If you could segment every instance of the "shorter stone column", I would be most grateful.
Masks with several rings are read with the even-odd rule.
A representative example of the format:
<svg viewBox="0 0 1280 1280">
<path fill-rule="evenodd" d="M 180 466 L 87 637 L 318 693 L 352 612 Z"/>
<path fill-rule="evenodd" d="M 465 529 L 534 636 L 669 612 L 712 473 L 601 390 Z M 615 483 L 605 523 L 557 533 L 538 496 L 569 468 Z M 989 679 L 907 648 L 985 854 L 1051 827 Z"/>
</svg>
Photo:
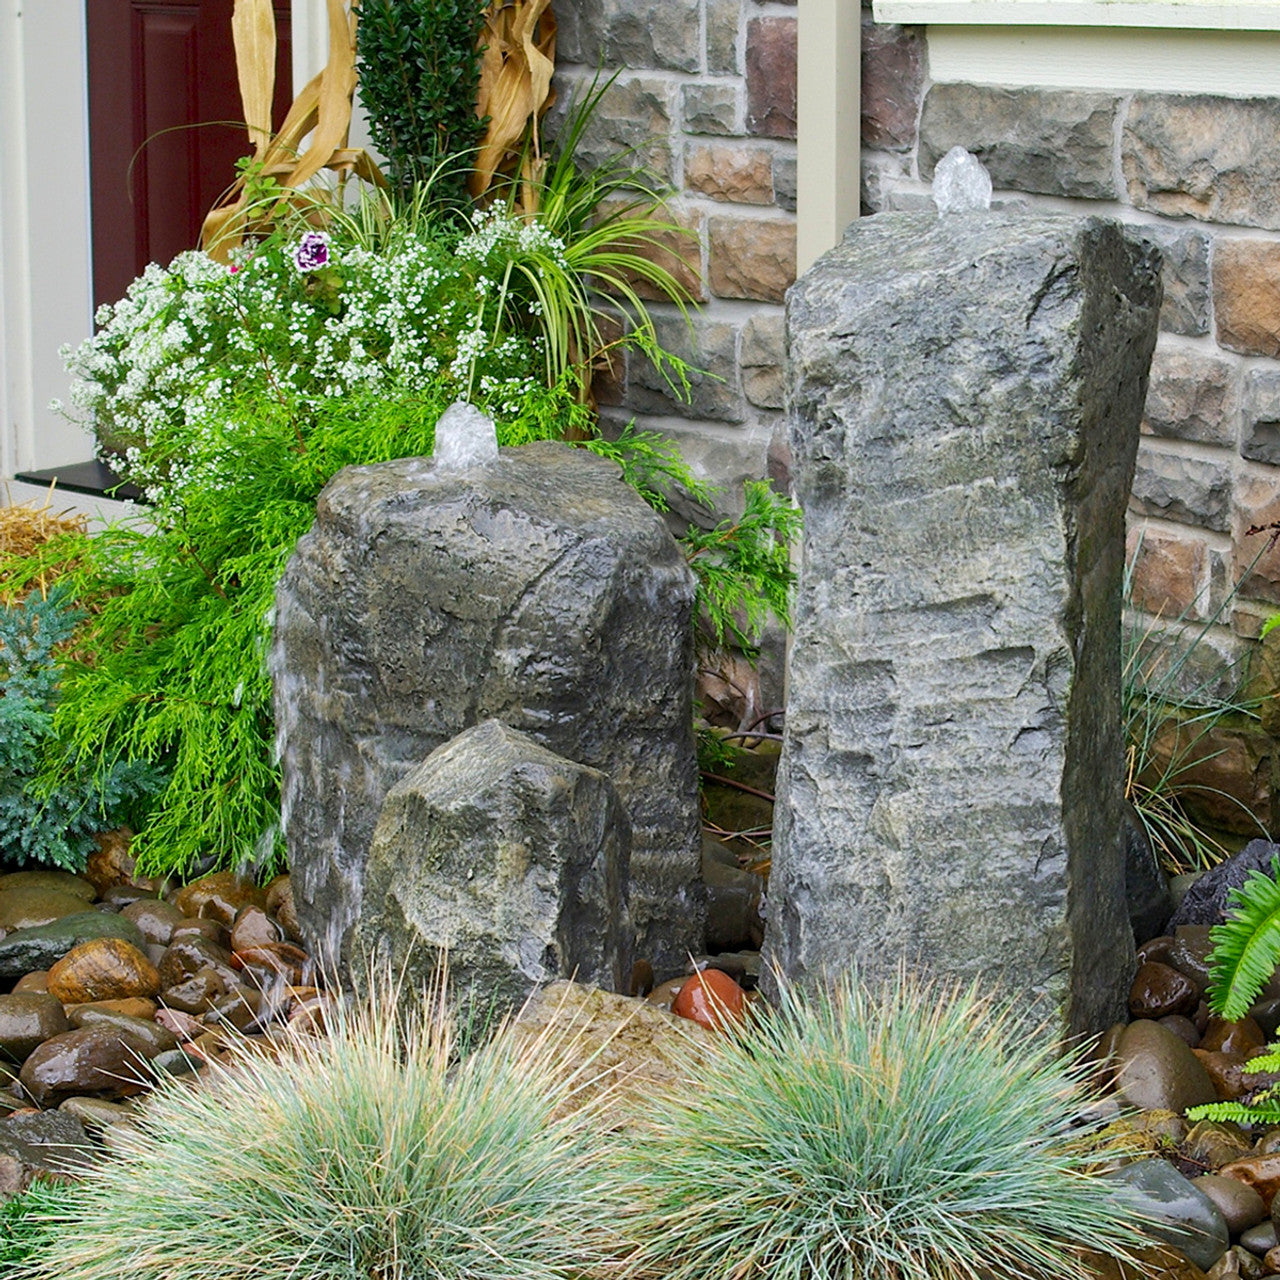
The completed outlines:
<svg viewBox="0 0 1280 1280">
<path fill-rule="evenodd" d="M 789 387 L 795 486 L 806 519 L 770 889 L 767 958 L 793 980 L 814 981 L 853 965 L 872 980 L 904 963 L 938 976 L 987 979 L 1067 1034 L 1099 1030 L 1122 1013 L 1134 952 L 1125 909 L 1120 651 L 1124 519 L 1161 296 L 1156 253 L 1104 219 L 980 214 L 884 214 L 856 223 L 789 295 Z"/>
<path fill-rule="evenodd" d="M 438 471 L 430 459 L 409 459 L 339 472 L 320 496 L 314 528 L 300 540 L 279 588 L 272 668 L 282 757 L 285 826 L 299 919 L 309 942 L 329 964 L 341 962 L 364 895 L 364 870 L 375 823 L 387 792 L 438 747 L 486 718 L 500 720 L 562 757 L 605 773 L 617 788 L 632 828 L 631 911 L 639 953 L 661 969 L 679 968 L 690 951 L 701 951 L 705 910 L 699 871 L 700 830 L 692 718 L 694 578 L 662 520 L 624 481 L 617 466 L 576 447 L 544 443 L 502 449 L 493 461 L 458 471 Z"/>
</svg>

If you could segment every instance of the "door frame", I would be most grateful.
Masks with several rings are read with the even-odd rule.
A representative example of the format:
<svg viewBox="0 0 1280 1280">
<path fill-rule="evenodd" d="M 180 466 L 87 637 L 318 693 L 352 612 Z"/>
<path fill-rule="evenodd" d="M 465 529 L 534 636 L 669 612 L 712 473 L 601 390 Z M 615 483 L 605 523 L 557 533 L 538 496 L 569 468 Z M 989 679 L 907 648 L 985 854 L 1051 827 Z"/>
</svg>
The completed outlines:
<svg viewBox="0 0 1280 1280">
<path fill-rule="evenodd" d="M 24 471 L 55 467 L 93 456 L 93 442 L 89 434 L 50 409 L 50 400 L 69 400 L 70 384 L 58 350 L 79 343 L 92 332 L 92 263 L 90 210 L 88 92 L 85 5 L 93 0 L 0 0 L 0 170 L 6 177 L 0 185 L 0 479 Z M 325 0 L 292 0 L 294 84 L 303 85 L 322 67 L 327 55 Z"/>
</svg>

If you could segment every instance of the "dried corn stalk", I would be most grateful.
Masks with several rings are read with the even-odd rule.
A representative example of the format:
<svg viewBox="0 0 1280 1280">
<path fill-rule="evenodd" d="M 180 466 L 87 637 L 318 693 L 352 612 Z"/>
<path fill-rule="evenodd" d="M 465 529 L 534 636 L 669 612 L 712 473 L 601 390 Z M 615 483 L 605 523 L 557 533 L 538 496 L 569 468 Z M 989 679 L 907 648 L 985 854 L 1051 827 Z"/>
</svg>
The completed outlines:
<svg viewBox="0 0 1280 1280">
<path fill-rule="evenodd" d="M 327 0 L 329 31 L 329 58 L 325 68 L 304 87 L 293 103 L 279 132 L 273 138 L 270 127 L 275 77 L 276 34 L 272 0 L 235 0 L 232 22 L 240 92 L 250 139 L 256 148 L 249 165 L 205 219 L 200 238 L 201 247 L 218 260 L 227 261 L 232 250 L 241 245 L 247 230 L 262 230 L 270 212 L 253 206 L 251 182 L 271 177 L 284 189 L 297 190 L 323 169 L 354 175 L 383 187 L 387 183 L 368 152 L 347 146 L 356 78 L 356 13 L 341 0 Z M 307 134 L 312 134 L 307 150 L 299 152 Z"/>
<path fill-rule="evenodd" d="M 551 85 L 554 72 L 556 23 L 547 0 L 492 0 L 486 15 L 477 113 L 490 118 L 468 186 L 474 198 L 481 199 L 500 174 L 511 173 L 520 163 L 522 179 L 520 209 L 528 218 L 538 213 L 535 181 L 545 164 L 538 124 L 556 97 Z"/>
</svg>

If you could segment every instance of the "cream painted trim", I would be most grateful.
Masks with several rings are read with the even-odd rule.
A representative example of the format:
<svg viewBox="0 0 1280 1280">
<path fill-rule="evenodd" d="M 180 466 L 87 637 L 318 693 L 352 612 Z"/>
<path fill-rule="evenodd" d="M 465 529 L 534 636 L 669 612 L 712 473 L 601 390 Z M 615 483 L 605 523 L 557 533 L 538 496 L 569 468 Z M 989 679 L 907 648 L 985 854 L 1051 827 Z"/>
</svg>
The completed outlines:
<svg viewBox="0 0 1280 1280">
<path fill-rule="evenodd" d="M 838 243 L 845 229 L 859 214 L 860 152 L 860 7 L 856 0 L 798 0 L 797 149 L 797 271 L 804 272 L 818 256 Z"/>
<path fill-rule="evenodd" d="M 1275 0 L 1071 0 L 874 0 L 873 11 L 877 21 L 911 23 L 1024 25 L 1267 30 L 1280 28 L 1280 4 Z"/>
<path fill-rule="evenodd" d="M 325 0 L 291 0 L 292 75 L 295 95 L 312 78 L 322 70 L 328 59 L 328 26 Z"/>
<path fill-rule="evenodd" d="M 92 328 L 88 169 L 88 119 L 84 0 L 0 0 L 0 202 L 0 335 L 4 344 L 0 367 L 0 474 L 82 460 L 93 452 L 90 436 L 48 409 L 51 398 L 67 399 L 70 384 L 58 352 L 62 344 L 80 342 Z"/>
<path fill-rule="evenodd" d="M 1280 31 L 1250 32 L 1109 28 L 930 26 L 927 33 L 930 74 L 935 81 L 1024 87 L 1209 94 L 1230 97 L 1280 97 Z"/>
</svg>

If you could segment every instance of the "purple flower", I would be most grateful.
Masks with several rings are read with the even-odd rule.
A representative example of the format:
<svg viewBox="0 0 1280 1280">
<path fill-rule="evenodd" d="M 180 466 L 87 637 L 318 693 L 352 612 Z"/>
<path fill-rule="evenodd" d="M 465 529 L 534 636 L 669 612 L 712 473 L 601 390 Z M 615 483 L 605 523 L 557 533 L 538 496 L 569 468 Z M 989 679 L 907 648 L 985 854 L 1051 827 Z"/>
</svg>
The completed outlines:
<svg viewBox="0 0 1280 1280">
<path fill-rule="evenodd" d="M 330 259 L 329 236 L 324 233 L 311 231 L 303 235 L 294 253 L 294 265 L 299 272 L 304 274 L 320 270 L 328 264 Z"/>
</svg>

